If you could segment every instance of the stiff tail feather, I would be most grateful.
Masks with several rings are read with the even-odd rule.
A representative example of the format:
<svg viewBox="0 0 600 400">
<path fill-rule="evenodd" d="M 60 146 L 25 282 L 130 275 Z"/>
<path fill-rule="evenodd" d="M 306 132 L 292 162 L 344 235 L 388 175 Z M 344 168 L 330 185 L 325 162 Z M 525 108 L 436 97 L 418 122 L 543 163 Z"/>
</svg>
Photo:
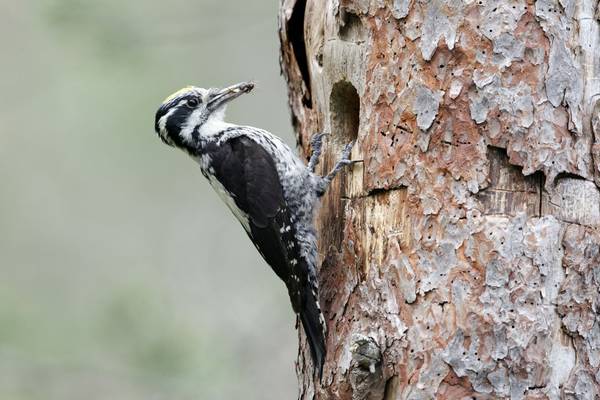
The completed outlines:
<svg viewBox="0 0 600 400">
<path fill-rule="evenodd" d="M 320 380 L 322 377 L 322 372 L 326 354 L 325 339 L 325 330 L 324 321 L 317 301 L 311 294 L 305 297 L 305 304 L 300 314 L 300 318 L 309 344 L 311 355 L 315 369 L 318 374 Z"/>
</svg>

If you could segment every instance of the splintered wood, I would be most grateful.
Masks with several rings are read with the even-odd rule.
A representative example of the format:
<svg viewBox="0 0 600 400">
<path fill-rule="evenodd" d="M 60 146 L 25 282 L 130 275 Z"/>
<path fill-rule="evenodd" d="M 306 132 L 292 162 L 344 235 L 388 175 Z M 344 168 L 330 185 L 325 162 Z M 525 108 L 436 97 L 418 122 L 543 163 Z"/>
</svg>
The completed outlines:
<svg viewBox="0 0 600 400">
<path fill-rule="evenodd" d="M 297 366 L 301 399 L 600 399 L 600 132 L 600 13 L 597 0 L 479 1 L 427 0 L 283 0 L 280 8 L 281 66 L 288 83 L 292 119 L 303 154 L 308 156 L 311 135 L 328 131 L 321 171 L 330 169 L 347 142 L 357 140 L 351 157 L 358 161 L 336 180 L 325 197 L 316 223 L 319 232 L 321 300 L 328 326 L 328 352 L 322 382 L 314 381 L 304 337 Z"/>
</svg>

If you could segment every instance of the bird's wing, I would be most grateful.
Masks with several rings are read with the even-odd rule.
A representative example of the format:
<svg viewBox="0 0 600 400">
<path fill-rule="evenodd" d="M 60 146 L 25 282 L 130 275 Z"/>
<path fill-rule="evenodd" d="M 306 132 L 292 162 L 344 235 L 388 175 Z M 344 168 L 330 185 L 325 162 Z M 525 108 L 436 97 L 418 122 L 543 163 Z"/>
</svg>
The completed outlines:
<svg viewBox="0 0 600 400">
<path fill-rule="evenodd" d="M 290 212 L 285 200 L 278 172 L 272 157 L 262 146 L 246 136 L 238 136 L 206 150 L 211 158 L 211 166 L 214 170 L 214 176 L 225 189 L 239 210 L 233 210 L 242 223 L 260 253 L 278 276 L 285 282 L 289 292 L 293 307 L 296 311 L 301 303 L 301 288 L 307 284 L 295 278 L 307 276 L 306 272 L 298 274 L 293 268 L 306 268 L 306 263 L 301 258 L 299 245 L 295 237 L 295 230 L 290 217 Z"/>
<path fill-rule="evenodd" d="M 310 345 L 311 355 L 317 369 L 321 375 L 325 354 L 325 324 L 319 307 L 316 281 L 309 278 L 314 271 L 310 271 L 307 261 L 301 254 L 300 247 L 296 237 L 295 227 L 291 220 L 290 211 L 285 200 L 278 172 L 272 157 L 262 146 L 245 136 L 238 136 L 214 147 L 210 155 L 215 177 L 228 193 L 238 210 L 229 205 L 245 227 L 248 234 L 263 257 L 276 273 L 286 284 L 294 312 L 299 314 Z"/>
</svg>

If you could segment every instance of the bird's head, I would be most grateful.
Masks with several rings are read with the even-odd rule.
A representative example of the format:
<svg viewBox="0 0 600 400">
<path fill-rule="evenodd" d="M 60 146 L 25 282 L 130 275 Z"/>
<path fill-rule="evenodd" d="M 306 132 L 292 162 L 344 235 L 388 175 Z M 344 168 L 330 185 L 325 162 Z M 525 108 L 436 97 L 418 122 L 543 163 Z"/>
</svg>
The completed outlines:
<svg viewBox="0 0 600 400">
<path fill-rule="evenodd" d="M 211 131 L 216 127 L 223 123 L 224 114 L 227 103 L 243 94 L 251 91 L 255 87 L 253 82 L 244 82 L 222 89 L 207 89 L 196 87 L 186 87 L 176 92 L 165 99 L 156 112 L 155 121 L 155 131 L 164 143 L 188 151 L 196 149 L 201 135 Z"/>
</svg>

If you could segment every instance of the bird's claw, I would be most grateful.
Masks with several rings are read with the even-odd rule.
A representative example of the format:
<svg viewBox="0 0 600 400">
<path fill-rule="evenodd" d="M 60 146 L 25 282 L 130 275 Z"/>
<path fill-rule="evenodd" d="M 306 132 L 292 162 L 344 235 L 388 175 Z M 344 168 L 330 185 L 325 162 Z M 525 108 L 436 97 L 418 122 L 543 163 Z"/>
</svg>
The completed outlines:
<svg viewBox="0 0 600 400">
<path fill-rule="evenodd" d="M 323 137 L 328 135 L 330 134 L 325 132 L 321 132 L 313 135 L 313 136 L 311 139 L 311 147 L 313 147 L 313 148 L 321 145 Z"/>
<path fill-rule="evenodd" d="M 342 153 L 341 161 L 349 160 L 352 149 L 355 143 L 355 141 L 349 142 L 351 143 L 346 144 Z"/>
</svg>

